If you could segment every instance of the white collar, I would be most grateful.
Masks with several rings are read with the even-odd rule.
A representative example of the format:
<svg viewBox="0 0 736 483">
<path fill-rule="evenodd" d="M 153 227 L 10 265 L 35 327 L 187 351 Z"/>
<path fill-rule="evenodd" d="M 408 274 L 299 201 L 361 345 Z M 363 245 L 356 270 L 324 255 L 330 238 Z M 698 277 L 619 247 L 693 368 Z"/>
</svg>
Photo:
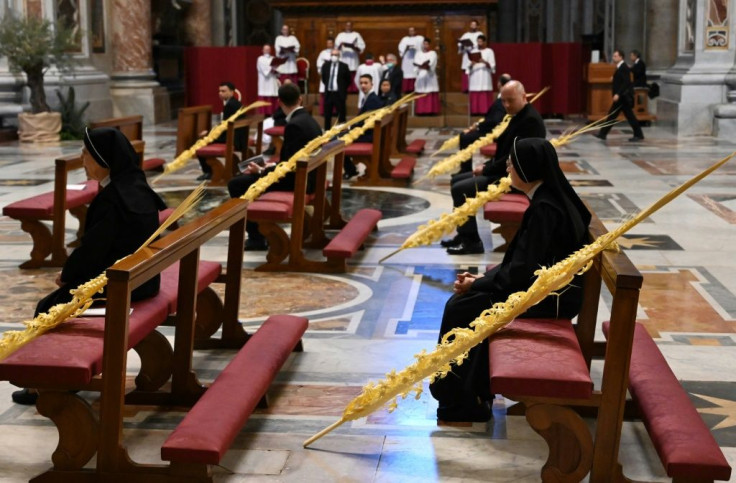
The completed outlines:
<svg viewBox="0 0 736 483">
<path fill-rule="evenodd" d="M 527 193 L 526 194 L 530 200 L 531 200 L 538 189 L 543 183 L 543 181 L 531 188 L 529 192 Z"/>
<path fill-rule="evenodd" d="M 622 60 L 618 63 L 617 63 L 616 67 L 618 68 L 625 62 Z"/>
<path fill-rule="evenodd" d="M 111 180 L 111 179 L 109 175 L 99 181 L 99 185 L 103 188 L 110 184 Z"/>
<path fill-rule="evenodd" d="M 289 113 L 286 117 L 287 124 L 290 121 L 294 113 L 298 110 L 303 109 L 303 107 L 301 106 L 297 106 L 296 108 Z"/>
</svg>

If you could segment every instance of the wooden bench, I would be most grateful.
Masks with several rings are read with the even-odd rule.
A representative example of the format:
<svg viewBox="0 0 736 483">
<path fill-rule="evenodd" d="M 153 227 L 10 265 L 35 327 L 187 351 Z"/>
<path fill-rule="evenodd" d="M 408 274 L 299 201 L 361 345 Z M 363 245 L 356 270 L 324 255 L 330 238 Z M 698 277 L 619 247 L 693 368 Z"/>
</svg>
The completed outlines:
<svg viewBox="0 0 736 483">
<path fill-rule="evenodd" d="M 192 363 L 199 274 L 199 252 L 201 245 L 225 229 L 230 231 L 223 316 L 237 324 L 245 220 L 247 203 L 237 199 L 229 201 L 108 269 L 107 305 L 105 319 L 80 318 L 70 321 L 30 342 L 0 363 L 0 378 L 22 387 L 36 387 L 39 391 L 37 410 L 55 423 L 59 432 L 59 444 L 52 457 L 53 467 L 33 481 L 139 481 L 162 482 L 185 481 L 212 481 L 210 464 L 216 464 L 220 458 L 212 455 L 212 447 L 221 456 L 254 407 L 253 401 L 260 402 L 275 374 L 293 349 L 297 348 L 307 325 L 307 319 L 290 316 L 272 316 L 253 336 L 255 343 L 245 343 L 233 360 L 212 385 L 212 393 L 198 381 Z M 194 407 L 164 446 L 162 456 L 172 464 L 138 464 L 131 459 L 122 438 L 125 404 L 137 404 Z M 130 295 L 133 289 L 178 262 L 179 266 L 174 301 L 168 287 L 151 299 L 131 304 Z M 141 356 L 141 369 L 134 388 L 126 388 L 126 359 L 129 348 L 134 348 Z M 171 313 L 171 302 L 175 302 L 175 341 L 173 349 L 167 339 L 154 329 Z M 76 390 L 100 391 L 99 415 L 77 393 Z M 84 467 L 96 454 L 94 467 Z"/>
<path fill-rule="evenodd" d="M 545 439 L 549 448 L 549 456 L 541 472 L 542 481 L 581 481 L 587 474 L 590 482 L 624 481 L 618 455 L 626 396 L 629 363 L 631 355 L 639 292 L 643 278 L 623 252 L 605 251 L 597 257 L 582 279 L 583 304 L 575 325 L 570 320 L 518 319 L 490 338 L 489 347 L 490 388 L 492 394 L 499 394 L 522 403 L 509 409 L 509 414 L 524 414 L 531 427 Z M 594 341 L 602 281 L 612 295 L 611 320 L 608 345 Z M 590 375 L 592 357 L 603 357 L 602 378 L 599 388 L 595 387 Z M 602 224 L 595 216 L 590 227 L 590 240 L 606 232 Z M 594 437 L 577 411 L 594 416 L 596 420 Z"/>
<path fill-rule="evenodd" d="M 499 225 L 491 231 L 494 233 L 500 234 L 504 240 L 503 244 L 494 248 L 494 252 L 505 252 L 509 244 L 520 227 L 523 216 L 530 203 L 528 198 L 525 194 L 512 193 L 508 193 L 501 196 L 499 200 L 486 203 L 484 206 L 484 219 Z"/>
<path fill-rule="evenodd" d="M 272 143 L 274 147 L 274 152 L 273 156 L 278 159 L 280 155 L 280 153 L 283 143 L 283 138 L 285 130 L 285 126 L 274 126 L 264 130 L 264 133 L 272 137 Z"/>
<path fill-rule="evenodd" d="M 389 113 L 375 123 L 373 130 L 373 143 L 355 142 L 345 148 L 345 154 L 352 157 L 354 163 L 363 162 L 366 166 L 366 171 L 364 175 L 359 177 L 353 184 L 357 186 L 406 186 L 411 178 L 416 162 L 416 158 L 409 156 L 403 157 L 395 167 L 390 160 L 392 148 L 392 128 L 394 121 L 394 113 Z"/>
<path fill-rule="evenodd" d="M 80 221 L 76 240 L 69 245 L 75 246 L 82 235 L 88 205 L 97 194 L 98 186 L 97 181 L 86 181 L 82 190 L 68 189 L 68 172 L 83 168 L 81 154 L 59 157 L 55 161 L 54 191 L 45 193 L 11 203 L 3 207 L 3 215 L 19 220 L 22 230 L 30 234 L 33 241 L 33 246 L 29 260 L 21 264 L 20 268 L 62 267 L 67 258 L 65 243 L 65 227 L 67 210 Z M 51 229 L 42 221 L 51 220 Z"/>
<path fill-rule="evenodd" d="M 423 139 L 416 139 L 407 145 L 406 139 L 408 124 L 408 117 L 410 108 L 410 104 L 404 104 L 395 111 L 396 118 L 394 135 L 395 139 L 395 144 L 394 155 L 398 156 L 404 154 L 415 156 L 420 156 L 423 152 L 427 141 Z"/>
<path fill-rule="evenodd" d="M 130 141 L 143 141 L 143 115 L 114 118 L 91 122 L 89 126 L 92 129 L 100 127 L 110 127 L 120 130 L 126 137 Z M 144 159 L 143 148 L 139 152 L 141 160 L 141 168 L 145 171 L 153 170 L 162 171 L 165 161 L 163 158 L 154 158 Z"/>
<path fill-rule="evenodd" d="M 340 215 L 342 173 L 344 158 L 344 142 L 336 141 L 324 146 L 315 156 L 297 161 L 294 192 L 270 192 L 263 195 L 249 207 L 249 219 L 258 222 L 260 231 L 267 239 L 269 246 L 266 263 L 257 267 L 256 271 L 290 271 L 344 273 L 347 267 L 346 259 L 354 255 L 381 218 L 380 210 L 361 209 L 350 221 L 345 222 Z M 332 196 L 330 204 L 326 203 L 326 183 L 327 161 L 334 156 Z M 316 169 L 316 188 L 314 195 L 306 195 L 308 174 Z M 306 258 L 304 248 L 323 249 L 324 260 L 314 260 Z M 329 220 L 327 228 L 341 230 L 331 241 L 328 237 L 325 230 L 325 220 Z M 304 215 L 307 202 L 313 203 L 314 213 L 308 218 Z M 291 223 L 290 237 L 279 224 Z"/>
<path fill-rule="evenodd" d="M 656 344 L 643 325 L 637 323 L 635 328 L 629 373 L 629 391 L 638 416 L 643 422 L 668 476 L 675 481 L 704 482 L 718 480 L 728 481 L 731 476 L 731 469 L 720 448 L 658 348 Z M 603 328 L 604 334 L 608 335 L 611 323 L 604 323 Z"/>
<path fill-rule="evenodd" d="M 177 130 L 176 151 L 175 155 L 178 156 L 192 146 L 200 138 L 200 133 L 204 131 L 209 132 L 212 126 L 212 105 L 198 105 L 179 109 L 177 119 Z"/>
<path fill-rule="evenodd" d="M 249 157 L 248 150 L 240 153 L 241 157 L 236 156 L 235 147 L 236 134 L 250 140 L 250 128 L 255 126 L 256 134 L 255 150 L 254 155 L 261 154 L 263 127 L 263 115 L 255 115 L 227 122 L 226 143 L 213 143 L 197 150 L 196 155 L 207 159 L 207 162 L 212 169 L 212 177 L 209 184 L 218 186 L 226 185 L 229 180 L 240 172 L 237 165 L 240 160 Z M 224 163 L 220 162 L 218 158 L 224 158 Z M 235 130 L 244 130 L 240 134 Z"/>
</svg>

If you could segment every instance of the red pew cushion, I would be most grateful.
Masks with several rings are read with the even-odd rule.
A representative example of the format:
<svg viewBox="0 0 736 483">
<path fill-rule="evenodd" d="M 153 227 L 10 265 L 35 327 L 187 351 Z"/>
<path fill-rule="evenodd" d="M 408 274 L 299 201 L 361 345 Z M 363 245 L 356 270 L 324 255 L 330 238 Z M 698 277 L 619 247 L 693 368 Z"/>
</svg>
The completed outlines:
<svg viewBox="0 0 736 483">
<path fill-rule="evenodd" d="M 251 220 L 261 220 L 284 221 L 289 220 L 293 213 L 293 205 L 275 201 L 264 201 L 258 200 L 251 203 L 248 207 L 247 214 L 247 218 Z"/>
<path fill-rule="evenodd" d="M 414 168 L 416 164 L 416 158 L 409 156 L 407 157 L 403 157 L 397 165 L 393 169 L 391 173 L 391 178 L 402 179 L 406 179 L 410 178 L 413 172 Z"/>
<path fill-rule="evenodd" d="M 494 143 L 481 147 L 480 151 L 482 155 L 487 157 L 491 157 L 495 156 L 497 148 L 497 145 Z"/>
<path fill-rule="evenodd" d="M 489 202 L 484 205 L 484 219 L 498 223 L 517 222 L 521 222 L 528 205 L 514 201 L 508 201 L 498 200 L 500 201 Z"/>
<path fill-rule="evenodd" d="M 582 355 L 571 321 L 562 319 L 517 319 L 489 338 L 489 356 L 491 384 L 491 392 L 508 396 L 555 397 L 588 399 L 592 396 L 593 385 L 586 363 Z"/>
<path fill-rule="evenodd" d="M 50 192 L 17 201 L 8 205 L 3 208 L 3 214 L 12 218 L 28 217 L 42 219 L 52 219 L 53 215 L 54 199 L 54 192 Z M 92 202 L 98 191 L 98 181 L 86 181 L 84 189 L 80 190 L 66 189 L 66 199 L 67 209 L 77 207 Z"/>
<path fill-rule="evenodd" d="M 413 154 L 419 154 L 423 152 L 427 140 L 419 139 L 414 139 L 406 148 L 406 152 Z"/>
<path fill-rule="evenodd" d="M 381 218 L 382 214 L 379 210 L 371 209 L 361 209 L 353 216 L 347 224 L 323 250 L 324 257 L 329 257 L 345 258 L 352 257 L 373 229 Z"/>
<path fill-rule="evenodd" d="M 346 156 L 372 156 L 373 150 L 373 144 L 371 143 L 356 142 L 346 147 L 344 152 Z"/>
<path fill-rule="evenodd" d="M 196 151 L 196 156 L 201 157 L 220 157 L 225 156 L 226 145 L 221 143 L 213 143 L 201 148 Z"/>
<path fill-rule="evenodd" d="M 274 126 L 272 127 L 264 130 L 263 132 L 268 135 L 271 136 L 284 136 L 285 126 Z"/>
</svg>

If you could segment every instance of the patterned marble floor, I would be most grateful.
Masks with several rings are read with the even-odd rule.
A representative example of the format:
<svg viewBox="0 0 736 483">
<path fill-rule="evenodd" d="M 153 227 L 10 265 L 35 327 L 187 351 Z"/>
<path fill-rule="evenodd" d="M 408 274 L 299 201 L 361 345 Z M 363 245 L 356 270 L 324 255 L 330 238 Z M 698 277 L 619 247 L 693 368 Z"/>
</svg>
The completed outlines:
<svg viewBox="0 0 736 483">
<path fill-rule="evenodd" d="M 271 313 L 298 313 L 310 318 L 304 353 L 292 355 L 270 391 L 272 406 L 253 415 L 217 471 L 217 481 L 507 481 L 538 482 L 547 447 L 520 416 L 506 416 L 507 400 L 495 400 L 493 421 L 460 428 L 436 427 L 434 417 L 436 403 L 426 395 L 419 400 L 402 402 L 394 414 L 384 410 L 342 427 L 304 451 L 302 440 L 338 419 L 345 404 L 369 381 L 413 361 L 412 355 L 435 344 L 442 309 L 457 270 L 479 270 L 502 257 L 489 251 L 477 256 L 450 256 L 437 246 L 407 250 L 379 265 L 377 261 L 395 249 L 417 226 L 450 210 L 449 177 L 403 189 L 345 188 L 347 213 L 365 205 L 382 209 L 385 218 L 344 275 L 300 274 L 264 274 L 252 271 L 264 257 L 262 253 L 246 253 L 240 316 L 247 328 L 255 328 Z M 620 244 L 645 277 L 638 317 L 657 339 L 657 343 L 731 463 L 736 467 L 736 326 L 736 245 L 736 190 L 736 161 L 708 178 L 628 234 Z M 560 149 L 560 160 L 577 190 L 609 228 L 645 207 L 685 179 L 736 148 L 736 143 L 707 138 L 677 139 L 655 127 L 645 128 L 646 142 L 629 144 L 630 130 L 614 128 L 606 144 L 588 135 Z M 50 466 L 49 456 L 56 444 L 56 429 L 33 409 L 10 403 L 11 384 L 0 384 L 0 482 L 26 481 Z M 29 256 L 30 240 L 16 221 L 0 216 L 0 283 L 7 288 L 0 295 L 0 331 L 12 329 L 32 314 L 36 301 L 53 287 L 54 270 L 20 270 L 17 266 Z M 67 142 L 52 146 L 0 145 L 0 206 L 52 188 L 54 157 L 78 151 L 80 143 Z M 157 462 L 161 443 L 182 417 L 182 411 L 151 407 L 132 408 L 124 428 L 133 459 L 144 462 Z M 628 477 L 648 481 L 668 481 L 641 423 L 625 423 L 619 456 Z M 199 168 L 195 163 L 161 181 L 156 189 L 173 205 L 194 187 Z M 173 158 L 175 125 L 168 124 L 146 129 L 147 155 Z M 194 365 L 201 379 L 212 380 L 233 352 L 198 351 Z M 453 133 L 449 130 L 414 129 L 409 138 L 427 138 L 429 154 Z M 204 248 L 203 258 L 225 261 L 226 239 L 218 236 Z M 206 211 L 227 197 L 224 189 L 212 188 L 199 210 Z M 483 221 L 481 234 L 488 250 L 502 242 Z M 570 121 L 548 121 L 549 137 L 554 137 L 575 124 Z M 432 165 L 428 155 L 419 158 L 417 179 Z M 69 217 L 66 237 L 72 240 L 77 221 Z M 131 373 L 137 364 L 134 355 L 129 362 Z"/>
</svg>

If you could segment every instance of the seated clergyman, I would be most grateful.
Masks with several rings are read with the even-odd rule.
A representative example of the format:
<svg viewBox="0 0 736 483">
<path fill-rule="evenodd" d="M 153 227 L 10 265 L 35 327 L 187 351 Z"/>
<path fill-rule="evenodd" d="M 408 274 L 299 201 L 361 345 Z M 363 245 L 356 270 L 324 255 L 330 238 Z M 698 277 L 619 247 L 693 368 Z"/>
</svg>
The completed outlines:
<svg viewBox="0 0 736 483">
<path fill-rule="evenodd" d="M 530 197 L 530 205 L 525 213 L 520 227 L 501 263 L 482 275 L 467 273 L 459 274 L 454 284 L 454 294 L 448 301 L 444 310 L 439 339 L 454 328 L 460 327 L 467 328 L 482 312 L 498 302 L 504 302 L 511 293 L 528 290 L 535 277 L 534 272 L 541 267 L 555 264 L 583 246 L 591 216 L 561 171 L 554 147 L 546 140 L 539 138 L 516 139 L 506 165 L 514 187 Z M 491 416 L 489 404 L 493 397 L 490 392 L 488 344 L 484 342 L 472 349 L 467 360 L 457 366 L 446 376 L 430 385 L 431 394 L 439 401 L 437 416 L 439 421 L 487 421 Z M 580 281 L 575 281 L 558 295 L 551 295 L 527 311 L 522 317 L 551 318 L 571 318 L 578 314 L 581 303 Z"/>
</svg>

